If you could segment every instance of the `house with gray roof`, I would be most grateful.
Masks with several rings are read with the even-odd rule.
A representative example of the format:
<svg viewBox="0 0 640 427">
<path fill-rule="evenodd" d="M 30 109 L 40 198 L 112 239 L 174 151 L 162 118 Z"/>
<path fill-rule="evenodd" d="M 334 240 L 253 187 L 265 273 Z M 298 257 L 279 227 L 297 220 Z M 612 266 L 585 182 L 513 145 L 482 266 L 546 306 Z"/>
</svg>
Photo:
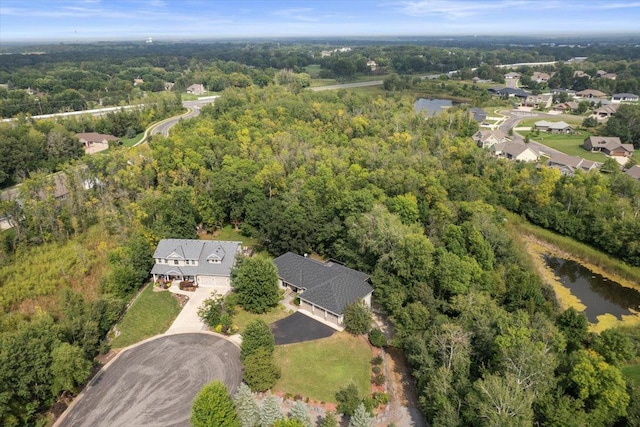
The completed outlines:
<svg viewBox="0 0 640 427">
<path fill-rule="evenodd" d="M 296 293 L 300 300 L 300 311 L 320 318 L 324 321 L 338 328 L 342 327 L 345 308 L 350 304 L 361 301 L 370 308 L 373 289 L 370 284 L 370 277 L 365 273 L 349 268 L 334 260 L 322 262 L 303 256 L 288 252 L 273 260 L 279 275 L 280 286 Z"/>
<path fill-rule="evenodd" d="M 630 168 L 625 170 L 625 173 L 632 178 L 636 179 L 636 180 L 640 181 L 640 165 L 635 165 Z"/>
<path fill-rule="evenodd" d="M 629 157 L 634 154 L 634 146 L 631 144 L 623 144 L 619 137 L 591 136 L 584 140 L 583 147 L 587 150 L 593 152 L 601 152 L 608 156 L 618 156 Z"/>
<path fill-rule="evenodd" d="M 481 148 L 489 148 L 494 145 L 499 143 L 506 142 L 508 139 L 506 134 L 499 129 L 493 130 L 489 130 L 481 129 L 475 133 L 472 137 L 473 141 Z"/>
<path fill-rule="evenodd" d="M 553 122 L 543 120 L 535 122 L 534 126 L 534 130 L 543 131 L 556 134 L 569 134 L 575 132 L 572 126 L 563 121 Z"/>
<path fill-rule="evenodd" d="M 588 172 L 596 170 L 602 166 L 602 163 L 588 160 L 579 157 L 567 155 L 563 153 L 556 153 L 551 156 L 547 162 L 547 166 L 558 169 L 563 175 L 572 176 L 578 171 Z"/>
<path fill-rule="evenodd" d="M 612 97 L 611 102 L 615 104 L 623 102 L 638 102 L 639 100 L 639 96 L 635 94 L 627 93 L 619 93 L 612 95 Z"/>
<path fill-rule="evenodd" d="M 159 242 L 154 254 L 155 263 L 151 271 L 154 281 L 163 280 L 171 281 L 176 280 L 192 281 L 200 287 L 230 287 L 231 270 L 235 263 L 236 257 L 241 251 L 241 242 L 185 239 L 164 239 Z"/>
<path fill-rule="evenodd" d="M 492 154 L 497 157 L 519 162 L 531 162 L 538 161 L 540 157 L 540 153 L 532 146 L 520 142 L 510 141 L 496 144 L 491 147 Z"/>
</svg>

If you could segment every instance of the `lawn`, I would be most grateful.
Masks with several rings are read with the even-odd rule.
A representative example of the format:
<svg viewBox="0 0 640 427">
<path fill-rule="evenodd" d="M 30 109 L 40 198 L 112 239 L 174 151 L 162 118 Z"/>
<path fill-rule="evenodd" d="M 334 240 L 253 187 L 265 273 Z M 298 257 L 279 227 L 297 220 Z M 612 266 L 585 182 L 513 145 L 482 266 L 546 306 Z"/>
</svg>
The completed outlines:
<svg viewBox="0 0 640 427">
<path fill-rule="evenodd" d="M 124 146 L 129 147 L 131 147 L 137 143 L 141 140 L 144 134 L 144 132 L 141 133 L 132 138 L 122 138 L 121 140 Z"/>
<path fill-rule="evenodd" d="M 329 86 L 338 84 L 337 80 L 333 79 L 327 79 L 314 78 L 311 82 L 310 87 L 314 87 Z"/>
<path fill-rule="evenodd" d="M 276 346 L 274 358 L 282 370 L 282 377 L 274 387 L 275 391 L 300 395 L 314 400 L 335 403 L 335 393 L 352 382 L 356 385 L 362 397 L 369 396 L 371 391 L 370 378 L 372 353 L 368 344 L 362 337 L 354 337 L 344 331 L 323 339 L 302 343 L 280 346 Z"/>
<path fill-rule="evenodd" d="M 251 246 L 255 248 L 258 244 L 258 240 L 254 238 L 246 236 L 242 234 L 241 230 L 235 230 L 235 227 L 231 225 L 227 225 L 220 229 L 219 229 L 212 233 L 208 233 L 204 235 L 201 235 L 200 239 L 207 240 L 234 241 L 240 241 L 243 246 Z"/>
<path fill-rule="evenodd" d="M 640 364 L 635 364 L 633 365 L 628 365 L 621 367 L 621 370 L 625 378 L 634 381 L 639 384 L 640 384 Z"/>
<path fill-rule="evenodd" d="M 143 291 L 126 313 L 123 318 L 119 323 L 117 327 L 121 332 L 119 336 L 111 341 L 111 348 L 123 348 L 148 338 L 165 332 L 175 319 L 181 310 L 177 300 L 169 291 L 155 292 L 151 283 Z"/>
<path fill-rule="evenodd" d="M 562 121 L 571 125 L 575 128 L 580 127 L 583 121 L 587 116 L 571 116 L 563 115 L 557 118 L 541 117 L 521 120 L 516 127 L 533 127 L 536 122 L 541 121 L 557 122 Z"/>
<path fill-rule="evenodd" d="M 538 135 L 533 134 L 530 132 L 519 131 L 518 133 L 525 137 L 526 135 L 530 135 L 530 139 L 569 155 L 581 157 L 588 160 L 603 162 L 608 158 L 600 153 L 593 153 L 582 148 L 582 144 L 587 137 L 590 136 L 588 132 L 584 131 L 578 131 L 574 134 L 566 135 L 542 132 Z"/>
<path fill-rule="evenodd" d="M 233 318 L 233 324 L 239 328 L 238 333 L 242 333 L 250 322 L 255 319 L 260 319 L 269 324 L 288 316 L 290 314 L 283 305 L 279 305 L 268 312 L 263 314 L 253 314 L 244 310 L 240 307 L 235 308 L 237 311 Z"/>
</svg>

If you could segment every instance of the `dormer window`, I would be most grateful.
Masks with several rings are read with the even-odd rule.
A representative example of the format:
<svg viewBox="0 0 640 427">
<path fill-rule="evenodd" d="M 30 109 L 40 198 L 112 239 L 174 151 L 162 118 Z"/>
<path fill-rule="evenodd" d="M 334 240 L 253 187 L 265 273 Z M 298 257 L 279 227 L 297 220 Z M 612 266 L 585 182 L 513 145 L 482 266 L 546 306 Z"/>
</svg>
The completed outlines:
<svg viewBox="0 0 640 427">
<path fill-rule="evenodd" d="M 179 263 L 179 261 L 178 260 L 174 260 L 174 265 L 178 265 Z"/>
</svg>

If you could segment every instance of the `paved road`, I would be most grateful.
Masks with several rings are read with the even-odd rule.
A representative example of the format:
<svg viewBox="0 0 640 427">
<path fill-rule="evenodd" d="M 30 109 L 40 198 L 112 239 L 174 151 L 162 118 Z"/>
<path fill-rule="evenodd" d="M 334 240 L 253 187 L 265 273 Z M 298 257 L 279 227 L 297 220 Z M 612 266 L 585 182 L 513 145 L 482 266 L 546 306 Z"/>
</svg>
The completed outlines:
<svg viewBox="0 0 640 427">
<path fill-rule="evenodd" d="M 550 118 L 548 117 L 558 118 L 558 115 L 552 115 L 541 113 L 536 113 L 524 111 L 513 110 L 511 111 L 501 111 L 501 113 L 508 117 L 498 128 L 506 134 L 508 134 L 509 130 L 514 128 L 522 119 L 535 117 L 544 118 Z M 559 151 L 535 141 L 530 140 L 529 145 L 538 150 L 539 153 L 545 156 L 549 157 L 563 153 Z M 523 138 L 514 131 L 512 140 L 524 142 Z"/>
<path fill-rule="evenodd" d="M 312 91 L 316 91 L 333 90 L 354 88 L 363 87 L 374 86 L 378 86 L 383 84 L 383 80 L 374 80 L 376 81 L 371 81 L 352 83 L 325 86 L 313 87 L 309 89 Z"/>
<path fill-rule="evenodd" d="M 187 113 L 166 119 L 152 126 L 147 134 L 154 135 L 160 134 L 165 137 L 169 137 L 169 130 L 183 119 L 189 119 L 198 116 L 200 113 L 200 108 L 205 105 L 213 103 L 218 96 L 211 96 L 209 97 L 205 97 L 190 101 L 184 101 L 183 106 L 188 109 Z M 148 135 L 145 136 L 137 145 L 145 141 Z"/>
<path fill-rule="evenodd" d="M 238 347 L 223 338 L 209 334 L 192 333 L 164 336 L 126 350 L 99 372 L 54 426 L 59 427 L 85 427 L 189 426 L 191 403 L 198 391 L 206 384 L 214 380 L 224 381 L 231 394 L 235 392 L 241 381 L 242 369 Z"/>
</svg>

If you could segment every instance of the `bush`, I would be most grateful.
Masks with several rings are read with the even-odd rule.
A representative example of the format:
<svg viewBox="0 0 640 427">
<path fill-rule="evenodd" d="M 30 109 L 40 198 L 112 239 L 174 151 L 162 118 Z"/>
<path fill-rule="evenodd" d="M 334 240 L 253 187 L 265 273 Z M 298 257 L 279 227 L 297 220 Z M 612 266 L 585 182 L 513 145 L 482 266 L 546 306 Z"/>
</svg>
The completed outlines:
<svg viewBox="0 0 640 427">
<path fill-rule="evenodd" d="M 240 427 L 240 423 L 232 400 L 224 384 L 219 381 L 215 381 L 203 387 L 203 388 L 196 396 L 193 402 L 191 416 L 191 425 L 198 427 L 214 426 L 227 427 Z"/>
<path fill-rule="evenodd" d="M 352 416 L 361 401 L 357 388 L 355 384 L 351 383 L 346 387 L 339 390 L 336 394 L 336 400 L 338 403 L 337 408 L 338 412 L 342 413 L 348 416 Z"/>
<path fill-rule="evenodd" d="M 369 332 L 372 320 L 369 308 L 361 302 L 357 302 L 346 306 L 344 314 L 344 321 L 345 329 L 350 333 L 354 335 L 361 335 Z"/>
<path fill-rule="evenodd" d="M 244 370 L 243 379 L 252 390 L 258 392 L 263 392 L 268 390 L 273 387 L 281 375 L 280 368 L 274 363 L 272 354 L 264 347 L 260 347 L 253 353 L 244 359 Z"/>
<path fill-rule="evenodd" d="M 372 372 L 377 375 L 381 373 L 381 369 L 382 370 L 380 366 L 376 365 L 374 367 L 373 365 Z"/>
<path fill-rule="evenodd" d="M 242 334 L 241 357 L 243 360 L 255 352 L 260 348 L 264 348 L 269 356 L 272 355 L 275 347 L 275 343 L 273 335 L 267 324 L 263 320 L 257 319 L 250 322 L 247 326 L 244 333 Z"/>
<path fill-rule="evenodd" d="M 374 384 L 380 386 L 384 384 L 386 379 L 385 375 L 381 374 L 379 374 L 375 376 L 373 380 Z"/>
<path fill-rule="evenodd" d="M 374 392 L 371 397 L 374 402 L 376 407 L 388 404 L 389 400 L 389 395 L 386 393 L 378 392 Z"/>
<path fill-rule="evenodd" d="M 376 347 L 382 347 L 386 346 L 386 338 L 380 329 L 375 328 L 370 331 L 368 335 L 368 338 L 371 344 Z"/>
<path fill-rule="evenodd" d="M 378 355 L 371 360 L 371 364 L 374 365 L 381 365 L 383 363 L 383 359 L 382 357 Z"/>
</svg>

